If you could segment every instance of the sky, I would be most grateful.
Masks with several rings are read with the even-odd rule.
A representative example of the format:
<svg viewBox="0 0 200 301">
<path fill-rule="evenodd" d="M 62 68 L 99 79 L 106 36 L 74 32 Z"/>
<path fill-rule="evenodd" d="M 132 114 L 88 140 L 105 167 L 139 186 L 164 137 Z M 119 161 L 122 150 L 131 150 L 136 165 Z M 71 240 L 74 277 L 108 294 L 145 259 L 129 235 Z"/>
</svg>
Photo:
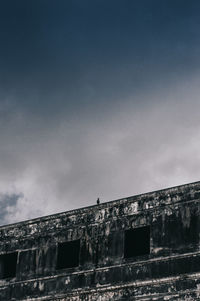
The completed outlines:
<svg viewBox="0 0 200 301">
<path fill-rule="evenodd" d="M 200 0 L 166 0 L 26 0 L 0 0 L 0 225 L 6 224 L 95 204 L 98 197 L 103 202 L 200 180 L 200 20 Z"/>
</svg>

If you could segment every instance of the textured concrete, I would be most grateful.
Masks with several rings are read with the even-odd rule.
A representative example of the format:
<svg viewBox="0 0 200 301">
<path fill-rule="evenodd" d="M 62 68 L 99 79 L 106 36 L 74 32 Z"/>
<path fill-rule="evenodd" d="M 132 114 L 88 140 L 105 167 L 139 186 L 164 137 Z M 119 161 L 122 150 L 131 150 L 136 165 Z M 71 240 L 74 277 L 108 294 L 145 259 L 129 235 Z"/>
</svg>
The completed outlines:
<svg viewBox="0 0 200 301">
<path fill-rule="evenodd" d="M 128 300 L 200 300 L 200 188 L 200 182 L 181 186 L 135 196 L 94 206 L 71 211 L 10 225 L 0 227 L 0 257 L 11 252 L 17 252 L 16 276 L 0 280 L 0 300 L 52 300 L 61 301 Z M 125 230 L 138 228 L 144 226 L 150 226 L 150 254 L 138 256 L 131 258 L 124 258 L 124 236 Z M 80 262 L 78 267 L 56 270 L 58 243 L 75 240 L 80 239 Z"/>
</svg>

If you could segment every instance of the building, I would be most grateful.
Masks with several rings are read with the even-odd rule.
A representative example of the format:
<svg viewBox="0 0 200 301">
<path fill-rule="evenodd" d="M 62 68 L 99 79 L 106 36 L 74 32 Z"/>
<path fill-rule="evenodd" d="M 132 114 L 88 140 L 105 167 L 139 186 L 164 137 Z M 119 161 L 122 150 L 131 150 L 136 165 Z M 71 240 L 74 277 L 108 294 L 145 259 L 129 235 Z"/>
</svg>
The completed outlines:
<svg viewBox="0 0 200 301">
<path fill-rule="evenodd" d="M 200 300 L 200 182 L 189 184 L 131 197 L 71 211 L 4 226 L 0 227 L 0 300 L 4 301 L 11 300 L 36 300 L 73 301 L 144 300 Z"/>
</svg>

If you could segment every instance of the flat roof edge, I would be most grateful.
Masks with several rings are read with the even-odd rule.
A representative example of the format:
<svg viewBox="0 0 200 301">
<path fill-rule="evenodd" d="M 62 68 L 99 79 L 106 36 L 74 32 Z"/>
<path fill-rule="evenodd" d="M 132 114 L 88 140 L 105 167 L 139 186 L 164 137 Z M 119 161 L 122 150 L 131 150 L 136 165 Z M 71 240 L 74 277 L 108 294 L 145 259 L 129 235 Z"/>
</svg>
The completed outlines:
<svg viewBox="0 0 200 301">
<path fill-rule="evenodd" d="M 150 191 L 143 193 L 122 198 L 114 200 L 104 202 L 99 204 L 91 205 L 74 209 L 68 211 L 64 211 L 51 214 L 38 217 L 35 218 L 22 221 L 9 224 L 0 225 L 0 229 L 7 228 L 19 225 L 36 223 L 42 220 L 44 221 L 47 220 L 51 219 L 55 219 L 60 216 L 68 214 L 69 215 L 71 215 L 79 213 L 82 211 L 88 211 L 88 210 L 96 207 L 101 208 L 103 208 L 110 204 L 113 204 L 121 201 L 122 202 L 135 198 L 135 199 L 146 195 L 156 194 L 161 192 L 165 192 L 170 190 L 174 190 L 188 187 L 189 186 L 194 186 L 199 184 L 200 186 L 200 181 L 196 181 L 194 182 L 188 183 L 175 186 L 169 187 L 163 189 L 159 189 L 154 191 Z"/>
</svg>

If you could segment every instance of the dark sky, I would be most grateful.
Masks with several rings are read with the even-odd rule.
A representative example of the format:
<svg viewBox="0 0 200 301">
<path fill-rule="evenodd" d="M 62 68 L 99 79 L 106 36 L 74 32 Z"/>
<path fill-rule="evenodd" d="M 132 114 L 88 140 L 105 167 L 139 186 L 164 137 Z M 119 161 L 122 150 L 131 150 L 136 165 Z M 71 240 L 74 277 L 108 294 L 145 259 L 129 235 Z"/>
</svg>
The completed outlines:
<svg viewBox="0 0 200 301">
<path fill-rule="evenodd" d="M 200 123 L 199 119 L 200 103 L 200 1 L 166 0 L 58 0 L 1 0 L 0 5 L 0 195 L 0 224 L 6 223 L 85 206 L 95 204 L 97 197 L 105 201 L 193 181 L 200 180 Z"/>
</svg>

